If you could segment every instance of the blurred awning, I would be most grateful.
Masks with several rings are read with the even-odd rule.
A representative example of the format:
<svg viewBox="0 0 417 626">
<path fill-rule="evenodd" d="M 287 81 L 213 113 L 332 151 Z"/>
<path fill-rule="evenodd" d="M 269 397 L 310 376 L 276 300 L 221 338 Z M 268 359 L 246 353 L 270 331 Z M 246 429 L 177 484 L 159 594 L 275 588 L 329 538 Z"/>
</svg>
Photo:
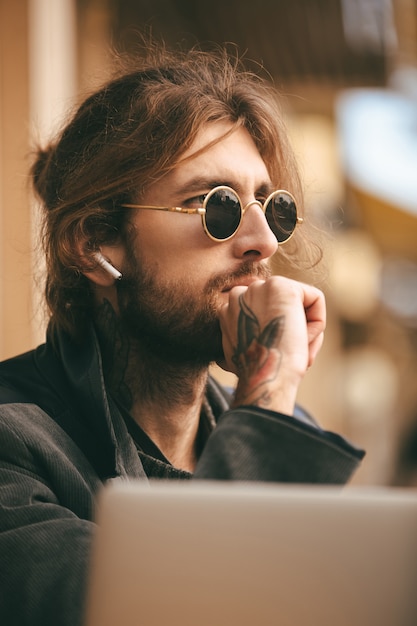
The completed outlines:
<svg viewBox="0 0 417 626">
<path fill-rule="evenodd" d="M 348 181 L 360 190 L 377 198 L 382 202 L 391 204 L 417 217 L 417 102 L 389 89 L 353 89 L 343 93 L 338 100 L 336 110 L 341 146 L 342 160 Z"/>
<path fill-rule="evenodd" d="M 417 102 L 396 92 L 386 89 L 355 89 L 344 92 L 337 102 L 336 111 L 342 163 L 348 188 L 359 211 L 362 224 L 373 236 L 384 253 L 417 259 Z"/>
</svg>

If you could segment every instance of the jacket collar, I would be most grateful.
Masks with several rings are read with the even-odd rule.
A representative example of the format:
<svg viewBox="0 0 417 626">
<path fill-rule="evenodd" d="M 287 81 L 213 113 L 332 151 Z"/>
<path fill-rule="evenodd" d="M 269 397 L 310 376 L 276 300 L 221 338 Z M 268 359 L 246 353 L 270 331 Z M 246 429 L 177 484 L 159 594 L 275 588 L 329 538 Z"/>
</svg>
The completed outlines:
<svg viewBox="0 0 417 626">
<path fill-rule="evenodd" d="M 63 413 L 57 420 L 70 435 L 93 463 L 100 474 L 109 477 L 124 475 L 143 477 L 145 474 L 135 447 L 124 420 L 116 404 L 108 394 L 105 386 L 100 348 L 93 324 L 85 330 L 81 341 L 77 342 L 62 330 L 48 327 L 47 342 L 36 351 L 37 366 L 66 405 L 72 408 L 70 415 Z M 206 399 L 215 421 L 229 408 L 230 395 L 210 376 L 206 394 Z"/>
<path fill-rule="evenodd" d="M 63 331 L 48 327 L 47 342 L 37 350 L 36 359 L 38 368 L 48 379 L 51 386 L 70 409 L 69 413 L 57 417 L 60 424 L 70 435 L 93 463 L 100 474 L 106 478 L 115 476 L 132 475 L 144 476 L 144 472 L 124 422 L 115 404 L 107 393 L 104 382 L 100 351 L 93 325 L 84 332 L 81 342 L 76 342 Z"/>
</svg>

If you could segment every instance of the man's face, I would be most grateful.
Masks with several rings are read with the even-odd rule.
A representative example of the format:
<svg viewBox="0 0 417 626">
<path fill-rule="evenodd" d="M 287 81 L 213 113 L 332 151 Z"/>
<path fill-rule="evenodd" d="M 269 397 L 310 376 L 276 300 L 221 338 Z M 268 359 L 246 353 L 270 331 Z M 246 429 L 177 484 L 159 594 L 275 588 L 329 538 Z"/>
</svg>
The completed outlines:
<svg viewBox="0 0 417 626">
<path fill-rule="evenodd" d="M 123 278 L 119 286 L 120 317 L 132 338 L 137 338 L 142 345 L 145 340 L 162 356 L 173 361 L 181 360 L 202 365 L 222 358 L 221 334 L 217 315 L 219 308 L 228 304 L 228 293 L 233 286 L 250 284 L 255 278 L 265 278 L 269 273 L 267 261 L 277 249 L 277 241 L 268 226 L 262 210 L 258 205 L 252 205 L 247 210 L 240 228 L 234 237 L 224 242 L 213 242 L 204 232 L 200 216 L 142 209 L 133 211 L 131 220 L 136 233 L 129 246 L 122 266 Z M 228 185 L 237 191 L 244 205 L 255 199 L 263 200 L 272 189 L 266 167 L 248 131 L 242 127 L 196 155 L 192 155 L 215 139 L 223 136 L 230 126 L 224 123 L 212 123 L 203 129 L 190 149 L 176 167 L 146 191 L 138 200 L 140 204 L 162 206 L 196 207 L 202 205 L 204 195 L 217 185 Z"/>
</svg>

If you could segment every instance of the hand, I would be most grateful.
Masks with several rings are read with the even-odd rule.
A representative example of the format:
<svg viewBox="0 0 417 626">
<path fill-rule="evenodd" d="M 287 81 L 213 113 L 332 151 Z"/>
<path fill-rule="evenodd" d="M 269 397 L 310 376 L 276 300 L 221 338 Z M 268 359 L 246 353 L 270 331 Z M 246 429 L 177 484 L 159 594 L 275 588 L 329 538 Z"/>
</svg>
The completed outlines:
<svg viewBox="0 0 417 626">
<path fill-rule="evenodd" d="M 253 404 L 292 415 L 299 385 L 306 371 L 313 363 L 322 345 L 326 319 L 325 301 L 322 292 L 314 287 L 281 276 L 274 276 L 264 281 L 256 281 L 248 287 L 241 286 L 231 289 L 229 297 L 229 303 L 221 309 L 219 316 L 223 339 L 223 348 L 226 362 L 221 365 L 238 376 L 238 382 L 234 405 Z"/>
</svg>

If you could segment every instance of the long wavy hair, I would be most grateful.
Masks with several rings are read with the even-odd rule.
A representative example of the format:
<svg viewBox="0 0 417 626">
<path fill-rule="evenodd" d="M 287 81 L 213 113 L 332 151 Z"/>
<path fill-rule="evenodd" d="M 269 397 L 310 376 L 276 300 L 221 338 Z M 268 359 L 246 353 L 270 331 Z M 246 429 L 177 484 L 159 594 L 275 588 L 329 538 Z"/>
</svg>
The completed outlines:
<svg viewBox="0 0 417 626">
<path fill-rule="evenodd" d="M 120 205 L 133 202 L 144 190 L 172 168 L 194 141 L 201 128 L 210 122 L 226 121 L 243 126 L 249 131 L 267 167 L 272 181 L 277 188 L 286 188 L 295 196 L 302 213 L 302 191 L 295 158 L 288 141 L 276 89 L 257 73 L 247 70 L 237 54 L 222 47 L 209 52 L 195 48 L 188 51 L 172 52 L 159 45 L 148 45 L 146 55 L 127 60 L 116 76 L 82 103 L 60 135 L 46 147 L 38 150 L 31 171 L 36 192 L 43 206 L 42 242 L 46 258 L 46 276 L 45 295 L 52 323 L 75 336 L 81 331 L 84 322 L 92 316 L 93 296 L 89 281 L 80 271 L 81 263 L 76 241 L 88 241 L 91 253 L 102 244 L 110 244 L 125 238 L 128 212 Z M 306 230 L 299 227 L 291 241 L 280 249 L 280 262 L 289 266 L 310 260 L 313 264 L 317 256 L 314 245 L 306 240 Z"/>
</svg>

